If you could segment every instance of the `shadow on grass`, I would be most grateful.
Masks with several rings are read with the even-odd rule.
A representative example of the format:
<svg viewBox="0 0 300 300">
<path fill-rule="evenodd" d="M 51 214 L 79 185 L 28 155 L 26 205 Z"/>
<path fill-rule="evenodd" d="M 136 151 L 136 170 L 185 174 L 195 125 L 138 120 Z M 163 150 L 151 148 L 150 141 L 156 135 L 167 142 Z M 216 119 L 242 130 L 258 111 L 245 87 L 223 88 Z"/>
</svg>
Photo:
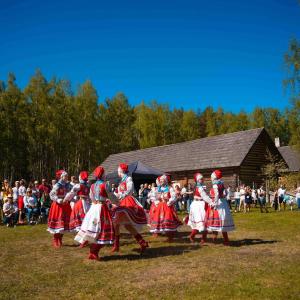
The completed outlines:
<svg viewBox="0 0 300 300">
<path fill-rule="evenodd" d="M 272 244 L 280 242 L 277 240 L 272 240 L 254 239 L 243 239 L 241 240 L 234 240 L 230 241 L 230 246 L 233 247 L 238 247 L 249 246 L 263 244 Z M 218 242 L 222 243 L 223 242 L 221 238 Z"/>
<path fill-rule="evenodd" d="M 135 254 L 129 254 L 121 255 L 123 254 L 109 256 L 101 257 L 101 261 L 123 260 L 130 260 L 147 259 L 170 256 L 178 255 L 182 255 L 183 253 L 187 253 L 193 250 L 195 250 L 195 247 L 189 245 L 185 246 L 180 246 L 176 245 L 178 246 L 166 246 L 153 248 L 149 248 L 142 254 L 139 253 Z M 138 252 L 138 249 L 134 249 L 134 251 Z"/>
<path fill-rule="evenodd" d="M 189 238 L 190 232 L 188 231 L 184 231 L 186 232 L 176 232 L 173 238 L 174 242 L 177 243 L 181 243 L 183 244 L 190 243 Z M 132 235 L 128 233 L 123 233 L 122 231 L 121 236 L 121 240 L 123 245 L 127 245 L 132 244 L 132 241 L 130 240 L 134 239 Z M 156 241 L 159 242 L 164 242 L 164 241 L 160 239 L 165 239 L 168 237 L 164 234 L 159 234 L 157 238 L 155 238 L 152 242 Z M 149 238 L 152 238 L 153 234 L 149 232 L 146 232 L 142 233 L 142 235 L 148 242 Z"/>
</svg>

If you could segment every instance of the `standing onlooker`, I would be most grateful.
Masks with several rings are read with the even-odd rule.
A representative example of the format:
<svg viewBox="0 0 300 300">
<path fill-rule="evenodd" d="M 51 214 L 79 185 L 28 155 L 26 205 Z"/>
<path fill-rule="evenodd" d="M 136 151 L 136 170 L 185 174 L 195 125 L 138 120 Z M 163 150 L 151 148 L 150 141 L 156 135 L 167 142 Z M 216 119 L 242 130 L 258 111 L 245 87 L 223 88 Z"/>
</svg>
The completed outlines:
<svg viewBox="0 0 300 300">
<path fill-rule="evenodd" d="M 182 209 L 182 200 L 181 189 L 179 185 L 177 184 L 176 184 L 174 189 L 176 197 L 176 210 L 179 211 Z"/>
<path fill-rule="evenodd" d="M 279 211 L 281 210 L 281 206 L 284 200 L 285 194 L 286 194 L 286 190 L 284 186 L 282 184 L 278 190 L 279 207 Z"/>
<path fill-rule="evenodd" d="M 14 204 L 17 203 L 18 203 L 18 194 L 19 196 L 18 191 L 20 185 L 19 181 L 15 181 L 15 185 L 12 189 L 13 199 Z"/>
<path fill-rule="evenodd" d="M 231 203 L 233 196 L 233 191 L 231 186 L 229 185 L 227 189 L 226 190 L 226 198 L 228 205 L 230 209 L 231 211 L 232 209 Z"/>
<path fill-rule="evenodd" d="M 278 190 L 276 190 L 274 194 L 273 204 L 275 212 L 276 210 L 277 212 L 279 203 L 278 196 Z"/>
<path fill-rule="evenodd" d="M 255 188 L 253 187 L 251 194 L 252 199 L 252 203 L 254 203 L 254 206 L 256 209 L 257 205 L 257 193 Z"/>
<path fill-rule="evenodd" d="M 24 197 L 26 194 L 25 180 L 23 179 L 21 179 L 20 182 L 20 186 L 18 190 L 18 201 L 19 219 L 19 224 L 23 224 L 24 223 L 23 219 L 24 205 Z"/>
<path fill-rule="evenodd" d="M 236 191 L 234 193 L 235 209 L 234 211 L 236 212 L 239 211 L 240 213 L 240 194 L 239 187 L 236 187 Z"/>
<path fill-rule="evenodd" d="M 245 198 L 246 212 L 250 212 L 251 205 L 252 201 L 251 190 L 249 186 L 247 186 L 245 190 Z"/>
<path fill-rule="evenodd" d="M 299 211 L 300 209 L 300 186 L 298 186 L 296 190 L 296 195 L 297 207 Z"/>
<path fill-rule="evenodd" d="M 40 186 L 39 184 L 38 190 L 39 188 L 40 196 L 41 198 L 45 192 L 46 193 L 49 195 L 50 191 L 51 190 L 49 184 L 48 186 L 47 181 L 46 179 L 42 179 L 42 182 Z"/>
<path fill-rule="evenodd" d="M 7 196 L 11 194 L 12 192 L 12 190 L 9 183 L 7 179 L 5 179 L 1 188 L 0 194 L 0 222 L 3 218 L 3 211 L 2 209 L 4 204 L 7 200 Z"/>
<path fill-rule="evenodd" d="M 181 190 L 182 202 L 184 211 L 185 210 L 187 210 L 187 203 L 188 199 L 187 188 L 187 184 L 185 184 Z"/>
<path fill-rule="evenodd" d="M 148 194 L 150 191 L 148 188 L 148 184 L 146 183 L 145 182 L 142 194 L 142 205 L 144 209 L 147 209 L 148 205 L 147 198 L 148 200 Z"/>
<path fill-rule="evenodd" d="M 260 188 L 259 188 L 257 192 L 258 192 L 258 199 L 260 207 L 261 214 L 262 212 L 263 214 L 263 209 L 265 209 L 265 212 L 268 213 L 267 207 L 266 204 L 266 193 L 262 185 L 261 186 Z"/>
<path fill-rule="evenodd" d="M 240 198 L 239 211 L 241 211 L 241 206 L 243 206 L 243 210 L 245 214 L 246 210 L 245 195 L 246 194 L 245 185 L 242 185 L 240 188 Z"/>
<path fill-rule="evenodd" d="M 138 198 L 141 205 L 143 205 L 143 192 L 144 186 L 145 185 L 141 184 L 138 192 Z"/>
<path fill-rule="evenodd" d="M 51 183 L 51 187 L 50 189 L 51 191 L 57 182 L 56 179 L 52 179 Z"/>
<path fill-rule="evenodd" d="M 190 210 L 190 208 L 192 201 L 193 203 L 194 195 L 194 189 L 192 184 L 190 183 L 189 183 L 187 188 L 187 192 L 186 193 L 188 194 L 187 207 L 187 211 L 189 214 Z M 206 188 L 205 185 L 204 188 Z"/>
<path fill-rule="evenodd" d="M 49 212 L 51 205 L 51 200 L 48 192 L 45 190 L 42 194 L 41 199 L 40 197 L 41 215 L 41 221 L 44 222 L 47 220 Z"/>
<path fill-rule="evenodd" d="M 32 195 L 35 196 L 39 204 L 41 195 L 39 187 L 40 186 L 38 181 L 34 181 L 34 184 L 32 188 Z"/>
</svg>

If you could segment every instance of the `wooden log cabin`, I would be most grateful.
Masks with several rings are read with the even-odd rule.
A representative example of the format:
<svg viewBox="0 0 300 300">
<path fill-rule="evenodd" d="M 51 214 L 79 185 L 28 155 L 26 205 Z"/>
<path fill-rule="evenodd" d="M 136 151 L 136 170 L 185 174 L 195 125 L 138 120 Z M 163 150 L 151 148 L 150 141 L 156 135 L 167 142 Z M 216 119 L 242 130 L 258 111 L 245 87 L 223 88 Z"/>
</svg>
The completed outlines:
<svg viewBox="0 0 300 300">
<path fill-rule="evenodd" d="M 270 136 L 264 128 L 253 129 L 210 137 L 174 144 L 154 147 L 133 151 L 115 154 L 110 155 L 102 164 L 108 174 L 116 170 L 120 161 L 129 164 L 135 161 L 140 161 L 145 164 L 170 174 L 173 182 L 174 180 L 182 185 L 190 182 L 194 182 L 193 176 L 195 172 L 200 172 L 204 175 L 208 187 L 210 182 L 210 176 L 213 170 L 220 169 L 223 173 L 223 178 L 226 185 L 236 186 L 243 183 L 252 187 L 253 185 L 257 186 L 264 181 L 261 169 L 268 162 L 266 155 L 268 151 L 280 159 L 283 159 L 281 154 L 278 150 Z"/>
</svg>

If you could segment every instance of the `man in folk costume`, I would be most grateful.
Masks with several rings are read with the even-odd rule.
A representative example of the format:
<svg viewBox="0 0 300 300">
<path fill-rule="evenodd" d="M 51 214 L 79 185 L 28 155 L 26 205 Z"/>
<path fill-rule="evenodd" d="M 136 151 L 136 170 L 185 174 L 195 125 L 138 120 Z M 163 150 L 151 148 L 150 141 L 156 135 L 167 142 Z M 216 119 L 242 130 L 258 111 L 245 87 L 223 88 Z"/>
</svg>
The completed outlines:
<svg viewBox="0 0 300 300">
<path fill-rule="evenodd" d="M 222 174 L 220 170 L 215 170 L 211 175 L 212 184 L 213 186 L 210 192 L 211 197 L 213 200 L 213 207 L 208 207 L 207 214 L 207 230 L 214 233 L 213 239 L 216 240 L 218 232 L 222 232 L 224 240 L 224 245 L 229 245 L 228 232 L 233 231 L 235 228 L 234 224 L 228 204 L 226 198 L 225 189 L 224 184 L 222 180 Z"/>
<path fill-rule="evenodd" d="M 134 187 L 132 179 L 128 174 L 128 165 L 124 163 L 121 163 L 118 168 L 118 174 L 121 179 L 121 181 L 116 192 L 114 192 L 115 196 L 119 199 L 119 204 L 113 211 L 113 219 L 115 231 L 115 241 L 114 246 L 112 252 L 118 252 L 119 250 L 120 226 L 124 226 L 134 237 L 140 246 L 141 253 L 147 248 L 149 247 L 148 243 L 144 240 L 142 236 L 139 232 L 143 226 L 147 225 L 147 217 L 142 205 L 132 195 L 134 191 Z"/>
<path fill-rule="evenodd" d="M 77 235 L 76 234 L 75 240 L 82 245 L 86 243 L 86 242 L 91 243 L 90 248 L 90 252 L 88 258 L 92 260 L 99 260 L 99 256 L 98 256 L 100 248 L 108 244 L 113 244 L 114 240 L 114 231 L 112 219 L 108 206 L 109 201 L 106 189 L 106 185 L 104 181 L 104 167 L 98 166 L 93 173 L 96 178 L 96 182 L 93 184 L 91 186 L 89 195 L 92 202 L 92 204 L 90 208 L 86 214 L 81 226 L 81 228 Z"/>
<path fill-rule="evenodd" d="M 70 202 L 74 199 L 76 198 L 77 200 L 74 205 L 72 211 L 70 218 L 70 230 L 77 232 L 79 232 L 81 225 L 86 214 L 90 207 L 89 191 L 90 189 L 88 183 L 88 172 L 86 171 L 82 171 L 79 176 L 79 183 L 74 185 L 71 191 L 66 195 L 66 199 L 70 201 Z"/>
<path fill-rule="evenodd" d="M 212 206 L 213 202 L 207 194 L 205 190 L 204 182 L 204 178 L 202 174 L 196 173 L 194 176 L 195 182 L 196 184 L 194 194 L 194 200 L 190 206 L 190 210 L 188 224 L 192 230 L 190 237 L 191 242 L 195 242 L 195 237 L 198 232 L 202 232 L 201 244 L 205 244 L 207 236 L 206 223 L 206 213 L 209 205 Z"/>
<path fill-rule="evenodd" d="M 159 180 L 160 184 L 157 190 L 157 198 L 159 202 L 151 219 L 150 230 L 153 234 L 164 233 L 168 236 L 168 241 L 171 242 L 177 229 L 183 223 L 179 219 L 176 213 L 174 206 L 177 200 L 175 190 L 169 185 L 170 181 L 170 177 L 166 175 L 162 175 Z"/>
<path fill-rule="evenodd" d="M 70 231 L 69 225 L 70 219 L 71 209 L 70 202 L 65 198 L 67 194 L 71 189 L 71 186 L 68 181 L 68 175 L 66 171 L 62 170 L 58 170 L 56 173 L 56 177 L 58 181 L 53 187 L 49 195 L 52 201 L 51 207 L 49 212 L 48 223 L 48 230 L 53 236 L 53 245 L 55 248 L 59 248 L 62 246 L 62 242 L 63 234 Z"/>
</svg>

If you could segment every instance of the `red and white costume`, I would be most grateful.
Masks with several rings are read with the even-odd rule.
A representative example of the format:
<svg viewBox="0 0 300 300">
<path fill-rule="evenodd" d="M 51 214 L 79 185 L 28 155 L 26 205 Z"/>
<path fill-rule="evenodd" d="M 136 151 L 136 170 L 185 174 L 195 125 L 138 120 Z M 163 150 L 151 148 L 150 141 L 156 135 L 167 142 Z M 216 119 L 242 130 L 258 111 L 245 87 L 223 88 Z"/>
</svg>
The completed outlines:
<svg viewBox="0 0 300 300">
<path fill-rule="evenodd" d="M 168 185 L 169 178 L 165 175 L 160 177 L 160 181 L 161 185 L 157 189 L 157 199 L 159 202 L 156 207 L 151 217 L 150 224 L 150 232 L 155 233 L 169 232 L 173 232 L 177 231 L 177 228 L 183 223 L 179 219 L 175 210 L 174 205 L 177 200 L 175 192 L 173 188 Z"/>
<path fill-rule="evenodd" d="M 196 185 L 194 193 L 194 199 L 190 207 L 189 219 L 188 224 L 191 228 L 192 230 L 196 230 L 200 232 L 202 232 L 206 230 L 206 213 L 209 205 L 212 205 L 212 201 L 205 191 L 205 187 L 202 180 L 203 178 L 202 174 L 198 173 L 194 176 L 196 184 Z"/>
<path fill-rule="evenodd" d="M 69 227 L 71 211 L 71 207 L 69 201 L 66 200 L 65 197 L 71 188 L 70 184 L 67 181 L 67 174 L 64 170 L 60 170 L 56 172 L 56 176 L 59 180 L 53 187 L 49 195 L 52 201 L 49 213 L 48 222 L 48 231 L 52 234 L 54 234 L 53 245 L 55 247 L 60 247 L 62 244 L 62 239 L 63 233 L 70 232 L 70 227 Z"/>
<path fill-rule="evenodd" d="M 115 231 L 115 239 L 114 246 L 112 250 L 114 252 L 118 252 L 119 250 L 120 226 L 124 226 L 134 237 L 140 246 L 141 253 L 147 248 L 149 247 L 147 242 L 143 238 L 141 234 L 137 231 L 141 230 L 144 225 L 147 225 L 147 218 L 146 213 L 142 205 L 132 196 L 134 189 L 132 178 L 128 174 L 128 164 L 120 163 L 118 170 L 118 175 L 122 178 L 117 190 L 114 194 L 119 200 L 119 205 L 113 209 L 113 219 Z"/>
<path fill-rule="evenodd" d="M 158 177 L 156 181 L 156 183 L 157 187 L 152 187 L 151 191 L 149 192 L 148 197 L 150 201 L 150 206 L 148 218 L 148 225 L 151 226 L 151 223 L 153 219 L 153 217 L 160 201 L 158 198 L 157 191 L 158 188 L 157 188 L 160 184 L 159 179 L 160 181 L 160 177 Z"/>
<path fill-rule="evenodd" d="M 213 200 L 213 206 L 208 208 L 207 213 L 207 230 L 213 232 L 214 236 L 213 240 L 215 240 L 218 232 L 222 232 L 224 240 L 224 245 L 229 245 L 229 241 L 227 232 L 235 230 L 235 228 L 231 213 L 228 204 L 225 193 L 225 189 L 223 181 L 221 180 L 222 174 L 220 170 L 215 170 L 211 176 L 213 186 L 210 192 L 210 194 Z"/>
<path fill-rule="evenodd" d="M 89 259 L 99 259 L 98 253 L 102 245 L 109 244 L 113 244 L 114 240 L 114 231 L 112 219 L 108 205 L 109 201 L 107 198 L 106 186 L 105 182 L 101 179 L 104 174 L 104 169 L 99 165 L 94 172 L 95 177 L 96 175 L 97 180 L 91 187 L 89 196 L 92 202 L 92 204 L 83 221 L 80 230 L 76 236 L 74 240 L 82 244 L 86 242 L 91 242 Z"/>
<path fill-rule="evenodd" d="M 134 189 L 132 178 L 125 173 L 121 181 L 115 194 L 120 201 L 118 206 L 113 211 L 113 219 L 120 225 L 131 225 L 138 230 L 140 230 L 142 226 L 147 225 L 147 220 L 146 213 L 143 207 L 139 202 L 139 201 L 132 196 Z M 120 214 L 124 214 L 123 213 L 127 215 L 126 221 L 124 218 L 120 221 L 118 219 Z"/>
<path fill-rule="evenodd" d="M 77 200 L 74 204 L 71 214 L 70 219 L 70 230 L 77 232 L 79 231 L 84 218 L 90 207 L 90 203 L 89 194 L 90 189 L 87 182 L 88 180 L 88 172 L 84 171 L 82 171 L 79 176 L 79 184 L 75 184 L 72 189 L 66 196 L 66 200 L 72 201 L 76 196 Z"/>
<path fill-rule="evenodd" d="M 23 185 L 21 185 L 18 190 L 18 208 L 19 210 L 23 210 L 24 208 L 24 203 L 23 199 L 25 195 L 26 197 L 26 187 Z"/>
</svg>

